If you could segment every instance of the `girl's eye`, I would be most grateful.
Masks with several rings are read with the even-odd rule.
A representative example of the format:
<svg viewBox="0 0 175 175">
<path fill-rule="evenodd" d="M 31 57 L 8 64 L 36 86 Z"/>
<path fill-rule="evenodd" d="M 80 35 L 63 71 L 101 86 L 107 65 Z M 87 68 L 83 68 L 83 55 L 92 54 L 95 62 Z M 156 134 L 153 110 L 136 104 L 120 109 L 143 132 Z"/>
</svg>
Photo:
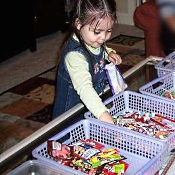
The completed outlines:
<svg viewBox="0 0 175 175">
<path fill-rule="evenodd" d="M 95 34 L 97 35 L 101 33 L 101 31 L 97 30 L 95 30 L 94 33 Z M 112 32 L 112 30 L 108 30 L 105 32 L 110 33 Z"/>
<path fill-rule="evenodd" d="M 94 34 L 98 35 L 99 33 L 100 35 L 100 31 L 94 31 Z"/>
<path fill-rule="evenodd" d="M 111 30 L 106 31 L 109 33 L 110 33 L 113 31 Z"/>
</svg>

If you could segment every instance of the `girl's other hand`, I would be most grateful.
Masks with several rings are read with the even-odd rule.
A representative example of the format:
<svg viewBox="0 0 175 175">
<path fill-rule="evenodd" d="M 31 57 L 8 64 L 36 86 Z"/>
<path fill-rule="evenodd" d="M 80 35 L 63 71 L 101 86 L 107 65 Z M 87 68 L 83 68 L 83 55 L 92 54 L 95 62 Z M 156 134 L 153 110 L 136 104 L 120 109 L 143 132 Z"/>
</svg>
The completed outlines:
<svg viewBox="0 0 175 175">
<path fill-rule="evenodd" d="M 118 65 L 122 63 L 122 59 L 121 59 L 120 55 L 117 54 L 113 52 L 110 52 L 108 57 L 111 62 L 116 65 Z"/>
</svg>

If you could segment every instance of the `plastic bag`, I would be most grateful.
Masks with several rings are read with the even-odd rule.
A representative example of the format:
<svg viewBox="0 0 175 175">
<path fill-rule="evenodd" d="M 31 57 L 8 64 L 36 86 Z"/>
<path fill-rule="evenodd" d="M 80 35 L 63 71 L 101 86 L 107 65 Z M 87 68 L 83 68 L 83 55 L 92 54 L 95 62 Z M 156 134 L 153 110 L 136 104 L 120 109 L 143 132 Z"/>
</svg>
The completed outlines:
<svg viewBox="0 0 175 175">
<path fill-rule="evenodd" d="M 117 94 L 123 91 L 128 87 L 120 71 L 116 65 L 114 65 L 111 61 L 111 63 L 106 65 L 105 67 L 105 71 L 108 79 L 109 85 L 113 95 Z"/>
</svg>

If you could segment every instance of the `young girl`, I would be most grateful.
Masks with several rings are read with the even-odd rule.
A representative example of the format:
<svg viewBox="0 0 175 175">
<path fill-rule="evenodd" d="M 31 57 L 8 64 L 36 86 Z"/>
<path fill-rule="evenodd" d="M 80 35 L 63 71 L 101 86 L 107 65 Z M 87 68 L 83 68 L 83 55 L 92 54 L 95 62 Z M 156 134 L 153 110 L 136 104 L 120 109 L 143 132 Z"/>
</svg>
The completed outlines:
<svg viewBox="0 0 175 175">
<path fill-rule="evenodd" d="M 77 104 L 82 102 L 87 108 L 90 111 L 99 119 L 106 122 L 113 123 L 112 118 L 108 112 L 108 110 L 104 104 L 99 96 L 99 94 L 103 92 L 107 84 L 107 80 L 104 69 L 105 65 L 105 60 L 113 62 L 115 64 L 120 64 L 121 60 L 120 56 L 116 54 L 114 50 L 106 47 L 105 43 L 111 36 L 113 26 L 116 20 L 116 5 L 115 0 L 78 0 L 76 8 L 75 13 L 72 20 L 72 26 L 70 35 L 64 46 L 61 54 L 60 61 L 58 68 L 57 86 L 56 97 L 53 112 L 53 119 L 57 117 L 63 113 Z"/>
</svg>

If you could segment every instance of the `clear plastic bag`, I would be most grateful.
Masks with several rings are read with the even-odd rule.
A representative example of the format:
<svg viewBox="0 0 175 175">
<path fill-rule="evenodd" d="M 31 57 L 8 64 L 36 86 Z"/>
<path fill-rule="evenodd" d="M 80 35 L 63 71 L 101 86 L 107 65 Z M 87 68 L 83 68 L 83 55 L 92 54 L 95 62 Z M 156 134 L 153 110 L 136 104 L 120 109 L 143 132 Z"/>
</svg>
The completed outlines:
<svg viewBox="0 0 175 175">
<path fill-rule="evenodd" d="M 111 61 L 111 63 L 106 65 L 105 67 L 105 71 L 108 79 L 109 85 L 113 95 L 117 94 L 123 91 L 128 87 L 120 71 L 116 65 L 114 65 Z"/>
</svg>

